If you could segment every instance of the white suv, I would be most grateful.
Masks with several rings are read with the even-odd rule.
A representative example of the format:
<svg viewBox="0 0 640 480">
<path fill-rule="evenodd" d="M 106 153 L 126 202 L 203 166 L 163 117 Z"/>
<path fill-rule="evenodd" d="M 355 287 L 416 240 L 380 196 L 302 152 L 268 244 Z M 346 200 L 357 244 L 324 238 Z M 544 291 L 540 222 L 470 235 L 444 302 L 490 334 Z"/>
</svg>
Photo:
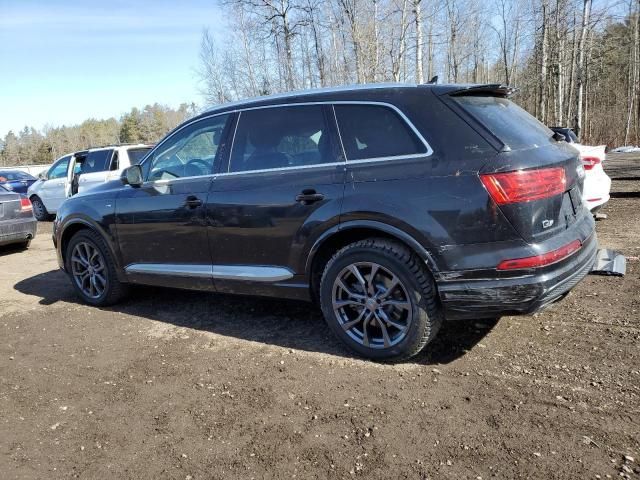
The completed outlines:
<svg viewBox="0 0 640 480">
<path fill-rule="evenodd" d="M 45 172 L 39 176 L 39 180 L 29 187 L 27 194 L 32 203 L 35 217 L 39 220 L 46 220 L 50 215 L 55 214 L 62 203 L 66 198 L 102 183 L 119 178 L 123 169 L 141 161 L 152 147 L 144 144 L 124 145 L 94 148 L 69 154 L 60 158 Z"/>
</svg>

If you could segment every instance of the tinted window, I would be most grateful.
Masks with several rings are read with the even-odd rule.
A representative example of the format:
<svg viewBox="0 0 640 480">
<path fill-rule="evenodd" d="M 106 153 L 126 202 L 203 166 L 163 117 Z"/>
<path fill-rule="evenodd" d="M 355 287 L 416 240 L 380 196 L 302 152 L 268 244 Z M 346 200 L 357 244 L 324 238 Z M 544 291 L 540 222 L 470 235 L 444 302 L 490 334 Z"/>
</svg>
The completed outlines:
<svg viewBox="0 0 640 480">
<path fill-rule="evenodd" d="M 142 160 L 151 149 L 150 147 L 146 148 L 130 149 L 127 151 L 131 165 L 140 164 Z"/>
<path fill-rule="evenodd" d="M 341 137 L 348 160 L 357 160 L 408 155 L 423 154 L 427 152 L 427 148 L 405 121 L 392 109 L 384 106 L 372 105 L 335 105 L 335 110 Z"/>
<path fill-rule="evenodd" d="M 49 170 L 47 174 L 47 178 L 50 179 L 62 178 L 67 176 L 67 170 L 68 166 L 71 156 L 66 156 L 61 159 L 52 166 Z"/>
<path fill-rule="evenodd" d="M 513 149 L 526 148 L 545 145 L 552 141 L 553 132 L 534 117 L 508 99 L 498 97 L 476 96 L 453 97 L 458 103 L 506 145 Z"/>
<path fill-rule="evenodd" d="M 181 130 L 159 146 L 148 161 L 144 161 L 144 168 L 149 180 L 171 179 L 175 178 L 208 175 L 212 173 L 218 150 L 229 115 L 221 115 L 197 122 Z"/>
<path fill-rule="evenodd" d="M 0 171 L 0 178 L 4 178 L 8 181 L 25 180 L 35 180 L 35 178 L 27 173 L 20 171 Z"/>
<path fill-rule="evenodd" d="M 83 162 L 81 162 L 80 173 L 83 174 L 105 171 L 109 169 L 109 163 L 113 150 L 100 150 L 89 152 Z"/>
<path fill-rule="evenodd" d="M 322 106 L 318 105 L 278 107 L 242 111 L 236 132 L 229 170 L 233 172 L 314 165 L 334 162 L 335 158 L 331 144 L 330 137 Z"/>
</svg>

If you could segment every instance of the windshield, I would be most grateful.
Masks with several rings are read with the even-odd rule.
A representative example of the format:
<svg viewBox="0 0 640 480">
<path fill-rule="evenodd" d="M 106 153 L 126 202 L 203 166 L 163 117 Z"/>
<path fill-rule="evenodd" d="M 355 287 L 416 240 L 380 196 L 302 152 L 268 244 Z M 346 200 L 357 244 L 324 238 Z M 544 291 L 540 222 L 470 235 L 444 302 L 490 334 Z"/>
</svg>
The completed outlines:
<svg viewBox="0 0 640 480">
<path fill-rule="evenodd" d="M 543 146 L 552 142 L 552 131 L 523 109 L 508 99 L 500 97 L 486 96 L 460 96 L 452 98 L 470 114 L 479 121 L 501 141 L 513 150 Z"/>
</svg>

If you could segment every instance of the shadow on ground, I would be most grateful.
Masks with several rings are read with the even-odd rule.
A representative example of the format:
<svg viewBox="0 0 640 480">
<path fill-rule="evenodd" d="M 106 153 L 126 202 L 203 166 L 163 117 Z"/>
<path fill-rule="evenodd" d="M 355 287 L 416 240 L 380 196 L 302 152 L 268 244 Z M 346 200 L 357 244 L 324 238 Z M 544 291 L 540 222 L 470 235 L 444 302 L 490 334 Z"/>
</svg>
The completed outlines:
<svg viewBox="0 0 640 480">
<path fill-rule="evenodd" d="M 259 297 L 251 297 L 147 287 L 135 287 L 128 300 L 117 305 L 100 310 L 118 312 L 231 337 L 289 348 L 320 352 L 347 357 L 353 356 L 329 331 L 318 309 L 308 303 Z M 441 364 L 451 362 L 462 356 L 490 332 L 498 320 L 484 320 L 464 322 L 446 322 L 437 337 L 413 362 L 425 364 Z M 19 281 L 14 288 L 23 294 L 40 297 L 40 305 L 52 305 L 60 301 L 80 304 L 66 275 L 60 271 L 54 270 Z"/>
</svg>

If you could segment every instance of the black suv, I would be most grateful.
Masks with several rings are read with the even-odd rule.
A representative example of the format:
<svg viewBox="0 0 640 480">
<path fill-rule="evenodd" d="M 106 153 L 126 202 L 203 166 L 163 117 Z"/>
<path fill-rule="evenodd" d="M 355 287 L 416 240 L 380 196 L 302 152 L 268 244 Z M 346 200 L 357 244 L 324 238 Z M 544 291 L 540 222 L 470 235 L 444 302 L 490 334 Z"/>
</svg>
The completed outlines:
<svg viewBox="0 0 640 480">
<path fill-rule="evenodd" d="M 575 151 L 553 136 L 553 132 L 506 98 L 513 91 L 501 85 L 373 85 L 280 95 L 220 106 L 188 121 L 168 134 L 139 164 L 125 170 L 121 182 L 113 181 L 65 201 L 56 218 L 54 237 L 60 264 L 85 302 L 100 306 L 114 303 L 123 296 L 129 283 L 317 301 L 334 333 L 358 354 L 377 359 L 399 359 L 415 355 L 435 336 L 444 319 L 472 319 L 533 312 L 561 298 L 589 272 L 598 249 L 593 220 L 580 200 L 584 172 Z"/>
</svg>

